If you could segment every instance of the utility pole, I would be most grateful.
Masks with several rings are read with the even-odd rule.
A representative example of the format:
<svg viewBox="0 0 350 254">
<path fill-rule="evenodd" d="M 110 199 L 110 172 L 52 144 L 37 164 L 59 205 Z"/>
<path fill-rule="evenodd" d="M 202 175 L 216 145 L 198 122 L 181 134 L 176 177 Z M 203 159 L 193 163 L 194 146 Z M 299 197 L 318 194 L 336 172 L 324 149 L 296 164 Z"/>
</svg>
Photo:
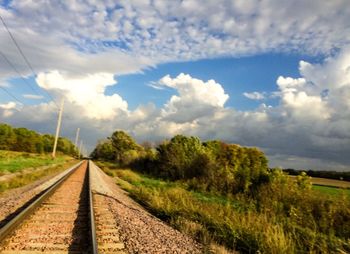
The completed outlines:
<svg viewBox="0 0 350 254">
<path fill-rule="evenodd" d="M 56 154 L 56 151 L 57 145 L 59 134 L 61 123 L 63 110 L 64 102 L 64 98 L 62 98 L 59 112 L 58 121 L 56 131 L 55 139 L 53 148 L 52 157 L 53 158 L 55 158 Z"/>
<path fill-rule="evenodd" d="M 80 158 L 82 151 L 83 142 L 81 139 L 80 144 L 79 150 L 79 154 L 78 158 L 80 159 Z"/>
<path fill-rule="evenodd" d="M 75 146 L 77 150 L 78 148 L 78 142 L 79 136 L 80 128 L 77 128 L 75 142 Z"/>
</svg>

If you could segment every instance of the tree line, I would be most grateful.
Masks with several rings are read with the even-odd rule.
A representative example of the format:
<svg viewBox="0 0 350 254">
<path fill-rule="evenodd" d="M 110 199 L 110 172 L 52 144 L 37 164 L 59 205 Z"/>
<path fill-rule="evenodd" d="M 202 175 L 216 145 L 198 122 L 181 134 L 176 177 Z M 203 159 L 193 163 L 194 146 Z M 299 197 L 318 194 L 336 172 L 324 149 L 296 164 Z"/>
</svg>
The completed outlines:
<svg viewBox="0 0 350 254">
<path fill-rule="evenodd" d="M 290 175 L 299 175 L 303 172 L 306 172 L 307 175 L 312 177 L 329 178 L 327 179 L 341 180 L 350 181 L 350 172 L 346 172 L 328 171 L 324 171 L 308 170 L 304 171 L 292 169 L 284 169 L 283 171 L 288 173 Z"/>
<path fill-rule="evenodd" d="M 210 216 L 206 215 L 212 208 L 202 213 L 191 214 L 191 206 L 181 209 L 187 202 L 174 202 L 175 206 L 170 211 L 175 221 L 185 218 L 194 218 L 195 223 L 201 221 L 200 227 L 211 232 L 217 229 L 216 234 L 220 236 L 216 239 L 224 239 L 227 246 L 235 248 L 243 253 L 251 253 L 251 250 L 264 252 L 261 243 L 265 244 L 269 248 L 274 244 L 275 251 L 268 252 L 271 253 L 301 253 L 334 253 L 339 252 L 350 253 L 350 245 L 349 241 L 350 231 L 350 199 L 345 192 L 335 195 L 328 195 L 312 189 L 312 182 L 305 172 L 293 179 L 280 169 L 270 169 L 265 155 L 258 148 L 250 148 L 215 140 L 203 142 L 198 138 L 179 135 L 165 141 L 154 147 L 147 145 L 140 146 L 127 133 L 120 131 L 116 131 L 106 140 L 99 142 L 92 154 L 93 159 L 108 160 L 121 167 L 128 166 L 150 177 L 166 179 L 176 186 L 181 186 L 188 191 L 193 191 L 216 196 L 223 196 L 227 203 L 224 208 L 213 203 L 213 208 L 225 210 L 219 214 L 227 218 L 238 217 L 243 219 L 236 224 L 227 219 L 223 224 L 215 224 Z M 141 187 L 132 195 L 139 195 L 140 199 L 145 198 L 146 189 Z M 160 211 L 169 212 L 169 206 L 161 207 Z M 164 194 L 164 199 L 172 199 L 171 194 Z M 160 187 L 155 193 L 167 190 Z M 180 187 L 170 187 L 175 192 Z"/>
<path fill-rule="evenodd" d="M 190 137 L 182 135 L 177 135 L 169 140 L 166 140 L 154 148 L 137 144 L 128 134 L 122 131 L 116 131 L 108 139 L 99 142 L 90 156 L 94 159 L 113 161 L 121 166 L 129 166 L 144 173 L 165 179 L 172 180 L 186 180 L 192 188 L 217 192 L 224 194 L 246 192 L 253 189 L 268 180 L 268 161 L 264 154 L 257 148 L 242 147 L 235 144 L 229 144 L 216 140 L 203 142 L 197 137 Z"/>
<path fill-rule="evenodd" d="M 24 128 L 15 128 L 7 124 L 0 124 L 0 149 L 3 150 L 20 151 L 34 153 L 47 153 L 52 152 L 53 148 L 54 140 L 54 136 L 47 134 L 40 134 L 32 130 Z M 57 151 L 61 152 L 65 154 L 75 156 L 77 153 L 76 149 L 74 145 L 70 140 L 66 138 L 60 137 L 57 144 Z"/>
</svg>

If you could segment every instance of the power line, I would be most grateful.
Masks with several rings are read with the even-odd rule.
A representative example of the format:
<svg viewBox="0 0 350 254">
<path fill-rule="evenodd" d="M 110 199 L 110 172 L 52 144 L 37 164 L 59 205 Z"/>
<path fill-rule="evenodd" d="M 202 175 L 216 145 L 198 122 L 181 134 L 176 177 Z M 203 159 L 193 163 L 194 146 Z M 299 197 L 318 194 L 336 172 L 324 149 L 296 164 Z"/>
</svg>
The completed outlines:
<svg viewBox="0 0 350 254">
<path fill-rule="evenodd" d="M 0 90 L 1 89 L 4 91 L 11 97 L 21 104 L 24 105 L 24 103 L 22 102 L 14 95 L 4 87 L 0 86 Z"/>
<path fill-rule="evenodd" d="M 23 82 L 27 84 L 31 89 L 32 91 L 38 95 L 39 95 L 37 91 L 34 88 L 22 75 L 18 70 L 6 56 L 0 49 L 0 54 L 5 60 L 12 69 L 19 75 Z"/>
<path fill-rule="evenodd" d="M 1 15 L 0 14 L 0 18 L 3 24 L 11 38 L 25 62 L 34 75 L 34 76 L 38 76 L 37 75 L 32 66 L 24 54 L 22 50 L 14 37 L 8 27 Z M 55 104 L 58 109 L 59 107 L 58 105 L 52 96 L 45 90 L 44 90 L 45 92 Z"/>
</svg>

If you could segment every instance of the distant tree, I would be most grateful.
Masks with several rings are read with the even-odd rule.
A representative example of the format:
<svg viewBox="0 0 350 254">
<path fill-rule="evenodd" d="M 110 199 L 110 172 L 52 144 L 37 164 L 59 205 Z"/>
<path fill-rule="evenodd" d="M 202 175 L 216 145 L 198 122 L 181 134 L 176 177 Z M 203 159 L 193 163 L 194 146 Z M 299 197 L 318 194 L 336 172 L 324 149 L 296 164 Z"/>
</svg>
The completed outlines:
<svg viewBox="0 0 350 254">
<path fill-rule="evenodd" d="M 121 165 L 128 165 L 138 159 L 141 155 L 144 149 L 136 143 L 132 137 L 123 131 L 115 131 L 110 138 L 112 147 L 113 147 L 115 160 L 117 162 Z"/>
<path fill-rule="evenodd" d="M 190 178 L 195 176 L 199 174 L 198 169 L 195 164 L 198 159 L 204 152 L 201 142 L 198 137 L 188 137 L 181 135 L 177 135 L 168 142 L 163 143 L 157 148 L 158 152 L 158 165 L 161 175 L 168 177 L 172 179 L 181 179 Z"/>
<path fill-rule="evenodd" d="M 100 140 L 97 145 L 93 152 L 91 153 L 91 157 L 95 159 L 97 159 L 111 161 L 115 160 L 116 154 L 116 150 L 112 144 L 111 140 L 109 139 L 105 139 L 107 140 Z"/>
<path fill-rule="evenodd" d="M 256 186 L 268 180 L 268 162 L 264 154 L 256 148 L 248 148 L 233 144 L 228 144 L 215 140 L 203 143 L 204 147 L 206 147 L 208 153 L 212 155 L 214 159 L 216 167 L 212 167 L 213 170 L 211 171 L 208 184 L 209 187 L 216 189 L 223 193 L 232 193 L 248 191 L 251 187 Z"/>
<path fill-rule="evenodd" d="M 48 134 L 42 135 L 34 131 L 23 128 L 14 128 L 9 125 L 5 124 L 0 124 L 0 149 L 6 150 L 21 151 L 34 153 L 38 153 L 51 152 L 53 147 L 54 137 Z M 65 138 L 59 138 L 57 150 L 63 153 L 71 155 L 76 155 L 76 150 L 74 146 L 71 141 Z"/>
<path fill-rule="evenodd" d="M 0 149 L 5 150 L 12 150 L 16 142 L 16 135 L 12 127 L 6 124 L 0 124 Z"/>
</svg>

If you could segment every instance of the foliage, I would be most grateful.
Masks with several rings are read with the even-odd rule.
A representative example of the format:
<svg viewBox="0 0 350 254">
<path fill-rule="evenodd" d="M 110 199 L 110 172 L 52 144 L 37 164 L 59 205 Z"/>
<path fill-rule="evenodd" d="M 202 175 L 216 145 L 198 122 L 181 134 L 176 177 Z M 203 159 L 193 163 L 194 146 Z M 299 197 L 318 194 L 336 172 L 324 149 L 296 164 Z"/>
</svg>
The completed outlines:
<svg viewBox="0 0 350 254">
<path fill-rule="evenodd" d="M 138 145 L 129 135 L 122 131 L 117 131 L 107 140 L 99 143 L 92 154 L 93 159 L 101 159 L 109 161 L 114 161 L 120 165 L 129 166 L 142 172 L 158 177 L 171 180 L 187 180 L 191 182 L 192 188 L 198 190 L 218 192 L 225 195 L 241 192 L 247 192 L 251 191 L 258 186 L 268 180 L 267 169 L 268 171 L 267 160 L 264 154 L 256 148 L 249 148 L 217 141 L 209 141 L 202 143 L 200 139 L 196 137 L 189 137 L 181 135 L 177 135 L 168 141 L 164 141 L 154 149 L 149 145 L 142 147 Z"/>
<path fill-rule="evenodd" d="M 141 155 L 143 151 L 142 147 L 137 144 L 128 134 L 123 131 L 115 131 L 110 138 L 99 142 L 94 150 L 90 156 L 95 159 L 100 159 L 110 161 L 114 161 L 121 165 L 128 165 L 136 161 Z"/>
<path fill-rule="evenodd" d="M 157 150 L 158 151 L 157 166 L 158 172 L 160 176 L 174 180 L 181 179 L 186 179 L 201 176 L 200 167 L 196 167 L 198 163 L 196 163 L 204 152 L 201 142 L 198 138 L 194 137 L 187 137 L 182 135 L 178 135 L 174 137 L 168 142 L 165 142 L 158 147 Z"/>
<path fill-rule="evenodd" d="M 106 139 L 108 140 L 103 140 L 99 141 L 96 147 L 91 154 L 91 157 L 95 159 L 103 158 L 104 160 L 111 161 L 115 160 L 116 156 L 116 152 L 114 148 L 110 139 Z"/>
<path fill-rule="evenodd" d="M 184 232 L 190 234 L 210 248 L 212 243 L 226 246 L 226 248 L 238 250 L 243 253 L 348 253 L 350 249 L 350 197 L 342 196 L 333 197 L 319 195 L 309 188 L 305 188 L 277 169 L 269 171 L 270 181 L 259 186 L 255 196 L 245 193 L 238 193 L 229 197 L 219 196 L 206 192 L 198 192 L 188 189 L 188 184 L 182 181 L 170 182 L 147 177 L 129 170 L 108 169 L 113 176 L 118 176 L 117 183 L 130 193 L 132 197 L 149 209 L 154 214 Z"/>
<path fill-rule="evenodd" d="M 0 150 L 22 151 L 32 153 L 47 153 L 52 152 L 53 148 L 54 140 L 54 136 L 46 134 L 42 135 L 34 131 L 23 128 L 14 128 L 9 125 L 5 124 L 0 124 Z M 56 151 L 69 155 L 76 155 L 76 151 L 75 147 L 69 139 L 59 137 Z"/>
</svg>

